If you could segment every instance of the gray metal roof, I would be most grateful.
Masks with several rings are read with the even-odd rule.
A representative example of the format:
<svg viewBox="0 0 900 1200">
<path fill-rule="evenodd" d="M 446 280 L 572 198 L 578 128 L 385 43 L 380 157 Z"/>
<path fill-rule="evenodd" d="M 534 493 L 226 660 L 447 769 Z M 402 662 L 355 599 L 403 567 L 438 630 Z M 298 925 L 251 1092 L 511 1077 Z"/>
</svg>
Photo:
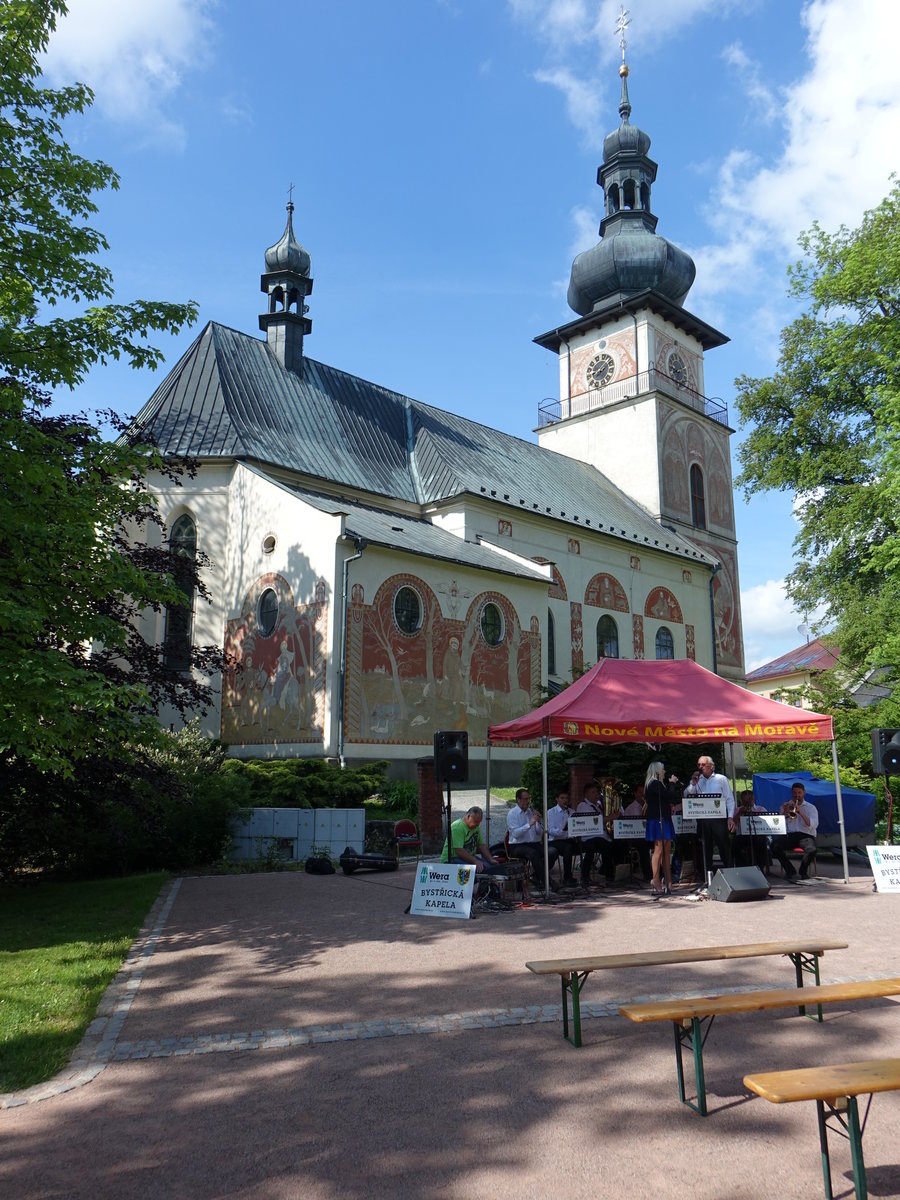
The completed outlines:
<svg viewBox="0 0 900 1200">
<path fill-rule="evenodd" d="M 285 369 L 262 340 L 210 322 L 136 417 L 163 452 L 202 459 L 228 457 L 284 468 L 305 477 L 306 485 L 316 480 L 414 504 L 435 504 L 463 494 L 483 496 L 494 502 L 705 563 L 712 560 L 689 541 L 662 528 L 645 509 L 624 494 L 596 468 L 454 414 L 418 402 L 330 366 L 304 357 L 302 376 Z"/>
<path fill-rule="evenodd" d="M 329 514 L 346 513 L 345 532 L 350 538 L 363 538 L 367 543 L 409 553 L 466 565 L 475 568 L 536 581 L 548 586 L 547 572 L 536 564 L 519 563 L 477 542 L 466 541 L 427 521 L 401 516 L 394 512 L 374 508 L 315 493 L 271 479 L 276 486 L 283 487 L 312 507 Z"/>
</svg>

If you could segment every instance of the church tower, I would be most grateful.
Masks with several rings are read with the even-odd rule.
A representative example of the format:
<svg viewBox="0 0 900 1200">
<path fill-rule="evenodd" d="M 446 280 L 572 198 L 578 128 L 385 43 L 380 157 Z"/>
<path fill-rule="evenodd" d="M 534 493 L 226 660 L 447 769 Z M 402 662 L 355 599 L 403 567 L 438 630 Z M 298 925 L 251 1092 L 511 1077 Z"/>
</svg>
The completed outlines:
<svg viewBox="0 0 900 1200">
<path fill-rule="evenodd" d="M 696 273 L 691 256 L 656 233 L 657 219 L 651 212 L 651 189 L 658 166 L 649 156 L 650 136 L 631 123 L 624 32 L 628 22 L 624 9 L 618 25 L 622 38 L 620 126 L 606 137 L 597 181 L 603 192 L 604 214 L 599 230 L 601 241 L 574 258 L 567 299 L 577 318 L 534 339 L 559 355 L 560 401 L 542 404 L 537 433 L 540 446 L 592 464 L 651 513 L 664 526 L 690 538 L 719 564 L 709 581 L 718 673 L 737 680 L 744 679 L 737 557 L 727 408 L 721 400 L 706 398 L 704 387 L 704 353 L 729 340 L 683 307 Z"/>
<path fill-rule="evenodd" d="M 310 254 L 297 242 L 292 226 L 293 202 L 289 201 L 287 208 L 287 222 L 281 239 L 265 251 L 266 272 L 261 276 L 260 288 L 268 297 L 267 311 L 259 316 L 259 328 L 266 333 L 267 344 L 272 352 L 285 368 L 300 375 L 302 369 L 303 336 L 311 332 L 312 322 L 306 315 L 305 297 L 311 293 L 313 285 Z"/>
</svg>

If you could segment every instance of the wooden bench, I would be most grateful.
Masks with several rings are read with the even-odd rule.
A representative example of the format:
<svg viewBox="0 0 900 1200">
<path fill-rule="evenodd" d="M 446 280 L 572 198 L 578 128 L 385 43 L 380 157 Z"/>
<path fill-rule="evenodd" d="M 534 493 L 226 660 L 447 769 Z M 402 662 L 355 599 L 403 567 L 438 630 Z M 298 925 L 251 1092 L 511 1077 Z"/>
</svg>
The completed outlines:
<svg viewBox="0 0 900 1200">
<path fill-rule="evenodd" d="M 703 1046 L 716 1016 L 770 1010 L 796 1006 L 801 999 L 821 1005 L 882 997 L 900 994 L 900 977 L 869 981 L 825 985 L 802 989 L 778 989 L 628 1004 L 619 1007 L 620 1014 L 636 1022 L 673 1021 L 679 1094 L 680 1100 L 703 1115 L 707 1116 L 706 1093 L 703 1060 Z M 697 1104 L 685 1098 L 682 1045 L 689 1045 L 693 1051 L 697 1092 Z"/>
<path fill-rule="evenodd" d="M 563 1036 L 576 1047 L 581 1047 L 580 993 L 585 981 L 593 971 L 659 966 L 766 956 L 788 956 L 794 964 L 797 987 L 803 987 L 803 972 L 813 973 L 816 984 L 820 983 L 818 960 L 824 951 L 848 948 L 847 942 L 821 938 L 800 940 L 688 948 L 526 962 L 525 967 L 537 975 L 560 974 L 562 990 Z M 573 1037 L 569 1037 L 569 996 L 571 996 Z"/>
<path fill-rule="evenodd" d="M 862 1149 L 862 1136 L 873 1094 L 880 1091 L 900 1090 L 900 1057 L 820 1067 L 797 1069 L 744 1076 L 744 1084 L 752 1091 L 775 1104 L 806 1100 L 816 1100 L 826 1200 L 833 1200 L 830 1159 L 828 1144 L 828 1120 L 833 1118 L 840 1130 L 844 1131 L 850 1143 L 855 1195 L 858 1200 L 864 1200 L 868 1196 Z M 860 1124 L 857 1101 L 859 1095 L 869 1095 L 865 1116 Z"/>
</svg>

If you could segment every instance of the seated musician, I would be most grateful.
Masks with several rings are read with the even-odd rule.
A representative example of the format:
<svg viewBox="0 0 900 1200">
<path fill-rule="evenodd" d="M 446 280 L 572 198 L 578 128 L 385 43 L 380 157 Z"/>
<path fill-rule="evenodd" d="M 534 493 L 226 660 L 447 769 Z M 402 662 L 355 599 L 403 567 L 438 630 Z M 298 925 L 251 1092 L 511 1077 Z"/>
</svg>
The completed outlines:
<svg viewBox="0 0 900 1200">
<path fill-rule="evenodd" d="M 577 838 L 570 838 L 568 834 L 568 823 L 570 812 L 570 799 L 568 789 L 563 788 L 558 792 L 556 805 L 548 811 L 548 828 L 550 839 L 550 847 L 562 858 L 564 871 L 563 886 L 575 886 L 572 869 L 574 856 L 580 852 L 580 844 Z"/>
<path fill-rule="evenodd" d="M 741 827 L 740 817 L 748 817 L 754 814 L 764 814 L 766 810 L 755 803 L 752 788 L 738 794 L 735 818 L 737 829 L 733 844 L 733 851 L 736 865 L 741 866 L 755 865 L 766 871 L 769 864 L 769 836 L 765 834 L 743 834 Z"/>
<path fill-rule="evenodd" d="M 509 835 L 509 849 L 511 856 L 522 859 L 531 864 L 536 882 L 542 889 L 546 888 L 544 869 L 543 826 L 540 815 L 537 811 L 531 808 L 531 797 L 528 789 L 520 788 L 516 791 L 515 804 L 508 813 L 507 824 Z M 556 861 L 557 853 L 552 847 L 549 851 L 549 863 L 550 867 Z"/>
<path fill-rule="evenodd" d="M 584 789 L 583 798 L 575 811 L 577 815 L 599 815 L 601 819 L 597 833 L 581 834 L 581 883 L 584 888 L 590 886 L 591 872 L 595 855 L 600 855 L 601 869 L 607 882 L 613 882 L 615 875 L 615 863 L 611 841 L 605 829 L 604 819 L 604 809 L 599 787 L 596 783 L 590 783 Z"/>
<path fill-rule="evenodd" d="M 471 806 L 463 817 L 452 822 L 450 831 L 453 849 L 452 862 L 474 865 L 477 871 L 484 871 L 487 867 L 497 865 L 497 861 L 483 840 L 480 828 L 483 817 L 483 810 L 477 806 Z M 445 837 L 440 862 L 448 862 L 448 845 Z"/>
<path fill-rule="evenodd" d="M 786 818 L 786 835 L 774 838 L 772 844 L 772 854 L 781 863 L 786 878 L 792 878 L 798 873 L 787 856 L 789 851 L 799 847 L 803 850 L 799 874 L 801 879 L 807 879 L 809 866 L 816 853 L 816 836 L 818 824 L 818 811 L 805 797 L 805 785 L 796 781 L 792 786 L 791 800 L 782 805 L 781 812 Z"/>
</svg>

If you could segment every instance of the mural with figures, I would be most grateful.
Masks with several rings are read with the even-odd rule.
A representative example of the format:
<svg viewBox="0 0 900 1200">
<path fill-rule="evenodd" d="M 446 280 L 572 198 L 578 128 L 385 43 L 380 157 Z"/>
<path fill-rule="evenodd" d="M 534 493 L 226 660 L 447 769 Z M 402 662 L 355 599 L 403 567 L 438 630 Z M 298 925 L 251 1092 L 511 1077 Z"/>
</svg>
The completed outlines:
<svg viewBox="0 0 900 1200">
<path fill-rule="evenodd" d="M 259 578 L 245 598 L 239 616 L 226 622 L 225 649 L 229 664 L 223 680 L 222 739 L 230 743 L 319 743 L 323 741 L 325 692 L 326 588 L 322 580 L 316 586 L 313 602 L 296 605 L 290 586 L 281 576 L 270 574 Z"/>
<path fill-rule="evenodd" d="M 467 593 L 453 579 L 441 584 L 436 592 L 416 576 L 398 573 L 384 582 L 368 605 L 361 587 L 354 590 L 348 615 L 346 730 L 347 741 L 430 745 L 436 729 L 467 729 L 471 742 L 485 744 L 487 727 L 527 712 L 540 692 L 541 638 L 530 616 L 525 629 L 510 600 L 496 592 Z"/>
</svg>

